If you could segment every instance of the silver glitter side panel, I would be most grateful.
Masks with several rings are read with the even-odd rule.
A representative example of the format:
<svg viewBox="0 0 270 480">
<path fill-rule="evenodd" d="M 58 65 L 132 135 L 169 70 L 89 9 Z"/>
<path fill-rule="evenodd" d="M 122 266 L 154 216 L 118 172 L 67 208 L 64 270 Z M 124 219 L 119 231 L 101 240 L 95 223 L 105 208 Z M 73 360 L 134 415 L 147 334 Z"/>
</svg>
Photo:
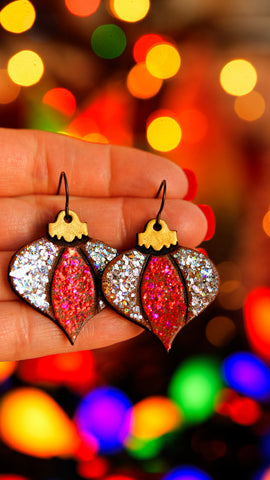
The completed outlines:
<svg viewBox="0 0 270 480">
<path fill-rule="evenodd" d="M 215 298 L 218 292 L 219 286 L 219 277 L 215 266 L 208 257 L 192 249 L 180 248 L 172 254 L 177 262 L 186 281 L 186 284 L 189 296 L 189 305 L 188 320 L 190 320 L 196 316 L 206 308 Z"/>
<path fill-rule="evenodd" d="M 95 269 L 97 273 L 102 274 L 104 269 L 109 262 L 115 258 L 118 254 L 117 250 L 107 245 L 102 242 L 95 240 L 90 240 L 85 243 L 82 247 Z"/>
<path fill-rule="evenodd" d="M 118 251 L 115 249 L 107 245 L 100 241 L 94 240 L 90 240 L 85 243 L 82 247 L 87 257 L 90 261 L 94 268 L 97 275 L 101 276 L 106 265 L 118 255 Z M 106 307 L 106 306 L 102 298 L 99 298 L 99 310 L 101 310 Z"/>
<path fill-rule="evenodd" d="M 58 256 L 59 248 L 54 244 L 45 238 L 42 238 L 26 246 L 19 250 L 15 255 L 9 269 L 9 275 L 11 283 L 16 292 L 36 308 L 47 314 L 51 314 L 49 301 L 48 300 L 48 290 L 50 278 L 50 273 L 55 262 Z"/>
<path fill-rule="evenodd" d="M 139 284 L 139 278 L 146 259 L 145 255 L 134 249 L 118 256 L 105 270 L 102 279 L 102 288 L 105 297 L 112 306 L 120 313 L 148 328 L 151 329 L 151 327 L 147 320 L 145 320 L 141 313 L 138 290 Z"/>
</svg>

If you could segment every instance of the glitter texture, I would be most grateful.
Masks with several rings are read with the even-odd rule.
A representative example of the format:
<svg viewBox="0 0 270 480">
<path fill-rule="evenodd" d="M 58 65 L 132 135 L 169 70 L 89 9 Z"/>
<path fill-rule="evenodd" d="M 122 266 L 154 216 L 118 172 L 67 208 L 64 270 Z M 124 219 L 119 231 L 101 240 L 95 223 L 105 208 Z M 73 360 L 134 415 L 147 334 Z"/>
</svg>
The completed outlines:
<svg viewBox="0 0 270 480">
<path fill-rule="evenodd" d="M 21 249 L 16 253 L 11 262 L 9 271 L 9 275 L 11 283 L 16 292 L 36 308 L 47 314 L 51 313 L 48 295 L 49 281 L 49 275 L 57 258 L 60 248 L 45 238 L 42 238 L 26 246 Z"/>
<path fill-rule="evenodd" d="M 89 266 L 76 248 L 66 248 L 63 252 L 62 256 L 55 270 L 52 282 L 51 295 L 55 318 L 73 342 L 84 324 L 96 313 L 96 297 L 94 280 Z"/>
<path fill-rule="evenodd" d="M 90 240 L 85 243 L 82 247 L 85 252 L 86 256 L 88 257 L 95 269 L 98 274 L 101 274 L 108 263 L 110 261 L 118 254 L 117 250 L 99 241 L 94 241 Z"/>
<path fill-rule="evenodd" d="M 60 325 L 69 339 L 73 343 L 84 323 L 96 313 L 106 306 L 101 296 L 101 276 L 105 267 L 117 254 L 117 250 L 99 241 L 89 240 L 72 247 L 66 242 L 66 248 L 63 248 L 63 243 L 55 243 L 44 237 L 18 250 L 11 261 L 9 269 L 9 279 L 16 293 L 32 306 L 49 317 Z"/>
<path fill-rule="evenodd" d="M 182 283 L 178 272 L 168 256 L 152 256 L 148 262 L 143 274 L 141 285 L 141 300 L 144 311 L 147 317 L 150 322 L 153 333 L 159 337 L 167 350 L 169 350 L 172 342 L 178 332 L 185 322 L 185 316 L 187 308 L 184 287 Z"/>
<path fill-rule="evenodd" d="M 219 277 L 215 266 L 208 257 L 192 249 L 180 248 L 172 254 L 179 266 L 182 273 L 185 278 L 187 288 L 189 296 L 188 320 L 190 320 L 196 316 L 206 308 L 214 299 L 218 293 L 219 285 Z"/>
<path fill-rule="evenodd" d="M 108 263 L 115 258 L 118 253 L 117 250 L 107 245 L 100 241 L 94 240 L 90 240 L 83 245 L 82 244 L 82 249 L 94 268 L 95 272 L 99 278 L 103 272 L 103 271 Z M 99 310 L 101 310 L 107 306 L 99 295 L 98 305 L 99 303 Z"/>
<path fill-rule="evenodd" d="M 151 326 L 141 313 L 140 309 L 139 294 L 139 281 L 142 269 L 146 259 L 145 255 L 136 250 L 132 250 L 120 255 L 113 260 L 105 270 L 102 279 L 102 287 L 104 295 L 108 302 L 120 313 L 148 328 L 151 328 Z"/>
</svg>

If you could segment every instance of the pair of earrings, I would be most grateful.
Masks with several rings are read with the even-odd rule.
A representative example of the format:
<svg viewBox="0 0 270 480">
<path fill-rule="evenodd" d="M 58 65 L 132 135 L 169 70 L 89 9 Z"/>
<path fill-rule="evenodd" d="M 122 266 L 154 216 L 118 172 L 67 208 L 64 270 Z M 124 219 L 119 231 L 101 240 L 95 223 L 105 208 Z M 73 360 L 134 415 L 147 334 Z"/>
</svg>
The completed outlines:
<svg viewBox="0 0 270 480">
<path fill-rule="evenodd" d="M 207 256 L 193 249 L 178 246 L 176 231 L 171 231 L 160 216 L 164 206 L 166 191 L 166 181 L 162 181 L 156 197 L 163 191 L 161 204 L 157 217 L 148 221 L 143 233 L 137 234 L 137 244 L 135 248 L 120 254 L 113 248 L 100 241 L 89 238 L 86 223 L 82 223 L 75 212 L 69 209 L 69 195 L 66 175 L 63 171 L 60 176 L 57 194 L 59 194 L 62 182 L 64 178 L 66 198 L 65 209 L 59 212 L 54 222 L 48 224 L 47 236 L 37 240 L 23 247 L 15 253 L 10 262 L 9 269 L 9 281 L 16 294 L 37 310 L 51 319 L 62 329 L 72 345 L 85 323 L 108 304 L 120 314 L 153 333 L 159 338 L 168 351 L 176 335 L 184 325 L 207 307 L 214 299 L 218 292 L 219 280 L 216 268 Z"/>
</svg>

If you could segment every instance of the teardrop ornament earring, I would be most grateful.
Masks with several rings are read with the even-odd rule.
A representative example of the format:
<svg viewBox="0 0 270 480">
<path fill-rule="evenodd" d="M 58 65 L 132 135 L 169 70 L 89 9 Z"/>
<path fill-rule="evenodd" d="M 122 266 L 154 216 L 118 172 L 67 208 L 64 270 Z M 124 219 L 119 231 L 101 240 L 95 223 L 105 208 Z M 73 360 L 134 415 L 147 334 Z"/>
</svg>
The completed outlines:
<svg viewBox="0 0 270 480">
<path fill-rule="evenodd" d="M 161 341 L 168 351 L 171 347 L 173 340 L 184 325 L 204 310 L 214 299 L 218 293 L 219 281 L 217 270 L 209 258 L 196 250 L 179 246 L 177 239 L 177 231 L 170 231 L 165 221 L 160 218 L 164 206 L 166 193 L 166 181 L 163 180 L 157 193 L 156 199 L 163 189 L 161 205 L 156 218 L 149 220 L 143 233 L 137 234 L 137 243 L 136 247 L 117 256 L 106 267 L 102 276 L 102 289 L 106 300 L 117 312 L 155 334 Z"/>
<path fill-rule="evenodd" d="M 57 193 L 60 193 L 61 183 L 64 178 L 66 200 L 64 209 L 58 213 L 54 222 L 48 224 L 47 236 L 34 241 L 18 250 L 11 259 L 9 267 L 9 281 L 16 294 L 34 308 L 54 321 L 64 332 L 70 342 L 74 344 L 76 338 L 85 323 L 105 306 L 101 296 L 101 275 L 107 263 L 117 255 L 118 251 L 102 242 L 88 238 L 87 224 L 81 222 L 77 214 L 69 209 L 69 197 L 68 184 L 65 172 L 61 172 Z"/>
</svg>

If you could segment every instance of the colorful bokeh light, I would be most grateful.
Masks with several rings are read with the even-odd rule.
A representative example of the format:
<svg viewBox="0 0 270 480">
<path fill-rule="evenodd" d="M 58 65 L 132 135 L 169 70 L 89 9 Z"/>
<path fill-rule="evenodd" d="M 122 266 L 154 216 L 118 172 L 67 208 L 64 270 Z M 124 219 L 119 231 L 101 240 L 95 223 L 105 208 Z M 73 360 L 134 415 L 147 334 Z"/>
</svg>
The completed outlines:
<svg viewBox="0 0 270 480">
<path fill-rule="evenodd" d="M 227 63 L 222 69 L 220 75 L 220 81 L 221 85 L 225 92 L 232 95 L 239 96 L 245 95 L 251 92 L 254 88 L 256 84 L 257 80 L 257 73 L 255 67 L 248 61 L 244 59 L 236 59 Z"/>
<path fill-rule="evenodd" d="M 123 21 L 130 22 L 136 22 L 142 20 L 147 14 L 149 10 L 150 6 L 150 0 L 111 0 L 110 3 L 111 9 L 114 15 Z"/>
<path fill-rule="evenodd" d="M 82 17 L 86 17 L 91 15 L 96 12 L 100 4 L 101 0 L 65 0 L 65 4 L 70 13 L 77 16 Z"/>
<path fill-rule="evenodd" d="M 106 476 L 104 480 L 135 480 L 135 477 L 128 476 L 124 475 L 108 475 L 110 476 Z"/>
<path fill-rule="evenodd" d="M 73 424 L 62 409 L 49 395 L 42 391 L 35 388 L 24 387 L 8 392 L 3 396 L 0 407 L 0 434 L 2 439 L 8 446 L 25 454 L 45 458 L 56 456 L 71 456 L 77 447 L 78 438 Z"/>
<path fill-rule="evenodd" d="M 164 437 L 159 437 L 152 439 L 139 439 L 134 437 L 130 437 L 126 443 L 126 448 L 130 455 L 135 458 L 143 460 L 150 459 L 157 457 L 161 450 L 164 444 Z"/>
<path fill-rule="evenodd" d="M 170 151 L 174 149 L 178 146 L 180 142 L 182 137 L 182 133 L 181 128 L 178 122 L 172 117 L 167 115 L 157 116 L 151 114 L 147 128 L 147 138 L 148 142 L 152 148 L 158 151 L 165 152 Z"/>
<path fill-rule="evenodd" d="M 0 480 L 30 480 L 25 477 L 20 475 L 14 474 L 0 474 Z"/>
<path fill-rule="evenodd" d="M 59 88 L 54 88 L 47 91 L 43 97 L 42 102 L 49 105 L 58 111 L 62 113 L 67 116 L 72 116 L 76 109 L 76 101 L 75 97 L 69 89 L 63 88 L 57 87 Z"/>
<path fill-rule="evenodd" d="M 176 371 L 172 377 L 169 387 L 169 396 L 179 405 L 185 421 L 193 423 L 200 422 L 206 419 L 213 413 L 219 392 L 222 386 L 222 382 L 218 364 L 215 359 L 204 357 L 194 357 L 184 362 Z"/>
<path fill-rule="evenodd" d="M 12 375 L 15 370 L 17 366 L 17 362 L 15 361 L 2 361 L 4 362 L 0 362 L 0 383 L 4 382 L 4 381 Z"/>
<path fill-rule="evenodd" d="M 21 87 L 13 82 L 10 78 L 6 69 L 0 69 L 0 104 L 7 104 L 13 102 L 18 96 L 20 92 L 21 88 Z"/>
<path fill-rule="evenodd" d="M 130 93 L 135 97 L 145 99 L 152 97 L 158 93 L 162 85 L 163 81 L 160 79 L 152 76 L 147 69 L 144 62 L 135 65 L 130 71 L 127 77 L 127 87 Z"/>
<path fill-rule="evenodd" d="M 206 115 L 199 110 L 194 108 L 190 109 L 185 109 L 179 114 L 179 118 L 181 122 L 182 133 L 183 137 L 183 141 L 190 144 L 196 143 L 201 141 L 206 135 L 208 128 L 208 121 Z"/>
<path fill-rule="evenodd" d="M 91 143 L 108 144 L 109 142 L 109 140 L 105 136 L 100 133 L 96 132 L 95 132 L 87 134 L 83 138 L 83 140 Z"/>
<path fill-rule="evenodd" d="M 39 82 L 44 72 L 44 65 L 42 60 L 40 56 L 36 53 L 30 50 L 22 50 L 17 53 L 10 58 L 8 62 L 7 70 L 10 77 L 13 82 L 21 86 L 27 87 L 35 84 Z"/>
<path fill-rule="evenodd" d="M 251 345 L 257 352 L 268 360 L 270 360 L 270 324 L 269 320 L 270 316 L 270 288 L 264 287 L 260 287 L 251 291 L 246 297 L 244 305 L 244 314 L 245 326 L 249 341 Z"/>
<path fill-rule="evenodd" d="M 79 393 L 84 393 L 96 383 L 97 375 L 95 361 L 91 351 L 81 351 L 79 352 L 65 353 L 20 361 L 18 371 L 19 378 L 28 383 L 45 383 L 51 385 L 63 385 Z"/>
<path fill-rule="evenodd" d="M 113 59 L 121 55 L 124 51 L 127 43 L 125 34 L 123 30 L 118 26 L 114 24 L 107 24 L 99 26 L 95 29 L 92 35 L 91 40 L 91 45 L 93 50 L 97 56 L 107 59 Z"/>
<path fill-rule="evenodd" d="M 228 388 L 224 388 L 220 396 L 220 400 L 216 407 L 216 411 L 221 415 L 228 416 L 232 421 L 241 425 L 245 425 L 247 426 L 255 424 L 259 420 L 261 416 L 261 410 L 260 406 L 256 400 L 240 395 L 233 390 Z"/>
<path fill-rule="evenodd" d="M 167 433 L 179 427 L 181 423 L 181 417 L 179 409 L 176 406 L 170 399 L 160 396 L 155 396 L 151 397 L 147 397 L 136 404 L 133 408 L 132 436 L 141 439 L 150 439 L 158 437 Z"/>
<path fill-rule="evenodd" d="M 258 421 L 261 415 L 260 407 L 257 402 L 250 398 L 241 397 L 235 399 L 230 406 L 230 416 L 233 421 L 238 424 L 247 426 L 252 425 Z"/>
<path fill-rule="evenodd" d="M 224 379 L 228 386 L 229 386 L 238 392 L 254 399 L 264 401 L 270 398 L 270 371 L 264 362 L 255 355 L 249 352 L 237 352 L 229 356 L 224 360 L 222 368 Z"/>
<path fill-rule="evenodd" d="M 270 480 L 270 467 L 266 467 L 268 468 L 264 469 L 263 473 L 259 473 L 261 474 L 254 479 L 255 480 Z"/>
<path fill-rule="evenodd" d="M 161 35 L 152 33 L 153 34 L 146 34 L 141 36 L 135 43 L 133 47 L 133 55 L 135 62 L 139 63 L 141 62 L 145 62 L 148 51 L 155 45 L 159 43 L 163 43 L 164 39 Z"/>
<path fill-rule="evenodd" d="M 211 477 L 202 470 L 196 467 L 187 465 L 185 466 L 177 467 L 166 474 L 166 475 L 162 477 L 162 480 L 211 480 Z"/>
<path fill-rule="evenodd" d="M 234 108 L 236 113 L 238 117 L 246 121 L 253 121 L 257 120 L 263 116 L 265 109 L 265 102 L 263 97 L 258 91 L 253 91 L 248 94 L 243 96 L 238 97 L 235 99 Z"/>
<path fill-rule="evenodd" d="M 146 66 L 150 73 L 154 76 L 161 79 L 167 79 L 172 77 L 176 75 L 180 68 L 181 62 L 180 55 L 176 47 L 169 43 L 160 43 L 153 46 L 148 52 L 146 56 Z"/>
<path fill-rule="evenodd" d="M 84 461 L 79 462 L 77 466 L 77 473 L 82 477 L 88 479 L 96 479 L 105 478 L 105 476 L 109 469 L 109 464 L 107 460 L 103 457 L 95 457 L 90 460 Z"/>
<path fill-rule="evenodd" d="M 263 219 L 263 229 L 267 236 L 270 236 L 270 210 L 268 210 L 264 216 Z"/>
<path fill-rule="evenodd" d="M 14 33 L 21 33 L 26 31 L 30 29 L 35 22 L 36 14 L 35 9 L 31 2 L 27 0 L 17 0 L 7 4 L 0 12 L 0 22 L 3 28 L 8 31 Z"/>
<path fill-rule="evenodd" d="M 121 391 L 113 387 L 101 387 L 97 388 L 88 394 L 81 402 L 76 413 L 76 422 L 79 432 L 86 438 L 94 438 L 98 444 L 100 453 L 113 453 L 121 449 L 131 429 L 131 410 L 132 404 L 128 397 Z"/>
</svg>

